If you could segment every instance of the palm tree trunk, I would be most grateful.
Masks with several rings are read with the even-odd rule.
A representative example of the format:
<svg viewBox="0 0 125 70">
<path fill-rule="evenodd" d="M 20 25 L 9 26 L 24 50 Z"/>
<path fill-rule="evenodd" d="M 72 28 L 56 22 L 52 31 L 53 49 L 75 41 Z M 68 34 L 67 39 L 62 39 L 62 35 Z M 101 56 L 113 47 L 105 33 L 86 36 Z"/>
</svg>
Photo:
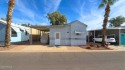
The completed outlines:
<svg viewBox="0 0 125 70">
<path fill-rule="evenodd" d="M 11 22 L 12 17 L 12 13 L 14 8 L 15 0 L 9 0 L 8 7 L 7 20 L 6 32 L 5 41 L 5 46 L 8 47 L 11 45 L 10 40 L 10 34 L 11 24 L 12 20 Z"/>
<path fill-rule="evenodd" d="M 105 40 L 106 34 L 106 28 L 107 24 L 110 11 L 110 4 L 108 2 L 105 10 L 105 13 L 104 17 L 103 24 L 102 37 L 103 35 L 102 40 L 102 46 L 105 47 L 105 42 L 106 44 Z"/>
</svg>

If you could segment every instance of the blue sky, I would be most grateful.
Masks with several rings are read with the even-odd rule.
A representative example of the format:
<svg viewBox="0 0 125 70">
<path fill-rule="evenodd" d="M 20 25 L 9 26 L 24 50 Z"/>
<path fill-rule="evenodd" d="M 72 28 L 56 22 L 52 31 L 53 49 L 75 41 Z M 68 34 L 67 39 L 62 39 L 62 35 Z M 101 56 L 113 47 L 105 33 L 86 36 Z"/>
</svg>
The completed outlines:
<svg viewBox="0 0 125 70">
<path fill-rule="evenodd" d="M 76 20 L 81 20 L 79 21 L 83 22 L 88 25 L 88 29 L 94 29 L 101 28 L 102 26 L 104 11 L 104 9 L 99 9 L 98 6 L 100 4 L 101 0 L 16 0 L 15 6 L 13 14 L 13 20 L 12 18 L 13 23 L 20 24 L 24 23 L 28 23 L 36 25 L 48 25 L 50 24 L 47 18 L 46 17 L 47 13 L 50 12 L 50 13 L 55 11 L 59 11 L 60 13 L 65 15 L 67 18 L 68 22 L 70 22 Z M 108 18 L 117 17 L 115 16 L 120 16 L 120 15 L 125 17 L 125 9 L 124 11 L 125 7 L 125 0 L 120 0 L 117 2 L 112 6 L 111 5 L 111 10 L 110 17 Z M 0 0 L 0 18 L 2 17 L 6 17 L 6 15 L 8 7 L 8 0 Z"/>
</svg>

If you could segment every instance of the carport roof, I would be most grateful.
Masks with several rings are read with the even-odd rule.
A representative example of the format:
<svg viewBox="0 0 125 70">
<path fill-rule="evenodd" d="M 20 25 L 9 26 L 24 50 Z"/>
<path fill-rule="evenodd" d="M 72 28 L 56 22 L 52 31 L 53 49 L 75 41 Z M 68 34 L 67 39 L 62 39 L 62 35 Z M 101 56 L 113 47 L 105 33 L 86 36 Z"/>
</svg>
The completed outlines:
<svg viewBox="0 0 125 70">
<path fill-rule="evenodd" d="M 29 27 L 33 28 L 43 31 L 49 31 L 49 27 L 51 26 L 31 26 Z"/>
<path fill-rule="evenodd" d="M 107 28 L 107 30 L 114 29 L 125 29 L 125 26 L 121 26 L 119 27 L 111 27 Z M 92 31 L 101 30 L 103 29 L 95 29 L 91 30 L 89 30 L 87 31 Z"/>
</svg>

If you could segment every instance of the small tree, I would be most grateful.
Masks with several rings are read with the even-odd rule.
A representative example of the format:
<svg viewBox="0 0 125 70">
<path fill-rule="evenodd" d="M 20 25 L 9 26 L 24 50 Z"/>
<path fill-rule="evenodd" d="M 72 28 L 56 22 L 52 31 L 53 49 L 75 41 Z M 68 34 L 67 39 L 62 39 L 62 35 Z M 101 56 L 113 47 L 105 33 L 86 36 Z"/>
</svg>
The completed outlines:
<svg viewBox="0 0 125 70">
<path fill-rule="evenodd" d="M 116 27 L 121 26 L 121 23 L 122 25 L 125 21 L 125 17 L 119 16 L 115 18 L 111 18 L 109 21 L 110 25 L 110 27 Z"/>
<path fill-rule="evenodd" d="M 58 11 L 56 11 L 52 13 L 48 13 L 47 16 L 50 21 L 51 24 L 54 25 L 62 25 L 66 23 L 67 23 L 67 19 L 66 19 L 65 15 L 60 14 Z"/>
</svg>

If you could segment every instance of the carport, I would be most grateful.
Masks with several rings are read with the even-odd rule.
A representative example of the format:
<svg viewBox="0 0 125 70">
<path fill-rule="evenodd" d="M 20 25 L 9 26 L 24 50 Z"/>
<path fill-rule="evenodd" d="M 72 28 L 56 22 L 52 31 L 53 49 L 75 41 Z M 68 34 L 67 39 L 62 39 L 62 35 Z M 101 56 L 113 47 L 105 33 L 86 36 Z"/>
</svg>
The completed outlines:
<svg viewBox="0 0 125 70">
<path fill-rule="evenodd" d="M 115 35 L 116 36 L 116 40 L 118 45 L 125 45 L 125 26 L 120 26 L 122 27 L 113 27 L 107 28 L 106 33 L 106 35 Z M 94 42 L 93 39 L 94 38 L 99 35 L 102 35 L 102 29 L 97 29 L 93 30 L 88 30 L 88 37 L 87 35 L 88 39 L 88 42 Z"/>
<path fill-rule="evenodd" d="M 38 42 L 39 41 L 40 43 L 42 37 L 43 41 L 42 39 L 43 44 L 45 44 L 45 39 L 47 38 L 45 34 L 49 33 L 49 26 L 38 26 L 34 25 L 36 26 L 30 26 L 30 37 L 29 41 L 32 46 L 33 42 Z M 36 34 L 33 32 L 37 31 Z M 43 38 L 43 36 L 44 36 L 44 37 Z M 48 36 L 48 38 L 49 38 L 49 37 Z"/>
</svg>

